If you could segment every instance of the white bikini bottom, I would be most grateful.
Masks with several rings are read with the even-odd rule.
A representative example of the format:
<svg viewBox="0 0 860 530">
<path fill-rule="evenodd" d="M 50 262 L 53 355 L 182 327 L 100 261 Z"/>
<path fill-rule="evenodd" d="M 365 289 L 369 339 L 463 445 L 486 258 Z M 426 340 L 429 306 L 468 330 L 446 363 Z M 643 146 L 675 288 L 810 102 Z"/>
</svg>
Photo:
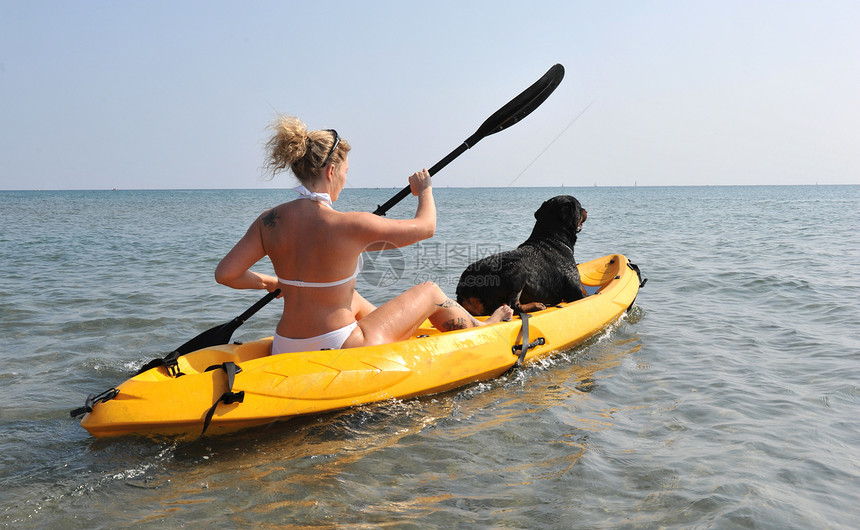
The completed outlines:
<svg viewBox="0 0 860 530">
<path fill-rule="evenodd" d="M 284 337 L 276 333 L 274 335 L 271 354 L 275 355 L 283 353 L 289 353 L 309 351 L 314 351 L 326 349 L 340 349 L 357 325 L 357 321 L 333 331 L 314 337 L 296 339 Z"/>
</svg>

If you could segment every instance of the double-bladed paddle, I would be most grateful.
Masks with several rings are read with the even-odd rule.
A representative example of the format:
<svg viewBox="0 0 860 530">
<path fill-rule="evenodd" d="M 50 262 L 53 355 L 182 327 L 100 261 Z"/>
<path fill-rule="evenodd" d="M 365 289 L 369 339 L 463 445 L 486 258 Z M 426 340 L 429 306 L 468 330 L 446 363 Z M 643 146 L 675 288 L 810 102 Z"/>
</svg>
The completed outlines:
<svg viewBox="0 0 860 530">
<path fill-rule="evenodd" d="M 507 128 L 522 120 L 544 102 L 560 83 L 564 76 L 564 67 L 560 64 L 554 64 L 540 79 L 493 114 L 480 126 L 476 132 L 429 170 L 431 177 L 482 139 Z M 249 318 L 278 295 L 280 291 L 276 290 L 265 295 L 245 312 L 226 323 L 212 328 L 193 338 L 164 357 L 152 361 L 143 366 L 138 373 L 142 373 L 154 367 L 163 365 L 174 375 L 178 374 L 176 359 L 184 354 L 208 347 L 229 343 L 234 331 Z M 373 213 L 384 216 L 389 209 L 410 194 L 410 187 L 406 186 L 386 203 L 378 207 Z"/>
</svg>

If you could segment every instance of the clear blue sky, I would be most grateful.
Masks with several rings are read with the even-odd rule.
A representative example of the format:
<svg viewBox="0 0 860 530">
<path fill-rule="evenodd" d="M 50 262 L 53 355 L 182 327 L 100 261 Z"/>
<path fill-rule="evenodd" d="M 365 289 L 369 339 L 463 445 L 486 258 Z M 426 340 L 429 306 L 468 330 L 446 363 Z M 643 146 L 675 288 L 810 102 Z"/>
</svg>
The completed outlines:
<svg viewBox="0 0 860 530">
<path fill-rule="evenodd" d="M 434 164 L 471 134 L 494 111 L 541 76 L 555 62 L 566 66 L 566 79 L 548 101 L 524 121 L 481 142 L 433 178 L 436 186 L 527 186 L 783 184 L 858 184 L 860 173 L 860 1 L 673 1 L 669 2 L 481 1 L 99 1 L 0 0 L 0 189 L 219 188 L 293 187 L 291 174 L 269 182 L 260 180 L 266 126 L 278 112 L 300 116 L 312 128 L 335 128 L 351 142 L 349 185 L 356 187 L 401 187 L 409 173 Z M 560 134 L 586 106 L 587 110 L 564 134 Z"/>
</svg>

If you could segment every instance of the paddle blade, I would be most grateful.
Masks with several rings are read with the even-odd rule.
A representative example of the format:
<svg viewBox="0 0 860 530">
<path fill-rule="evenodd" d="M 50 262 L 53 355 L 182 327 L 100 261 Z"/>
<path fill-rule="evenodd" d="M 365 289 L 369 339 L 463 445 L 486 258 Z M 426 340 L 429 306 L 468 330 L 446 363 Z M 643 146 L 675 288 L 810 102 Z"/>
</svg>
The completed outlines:
<svg viewBox="0 0 860 530">
<path fill-rule="evenodd" d="M 229 344 L 233 332 L 243 323 L 237 319 L 234 319 L 229 322 L 212 328 L 200 334 L 182 345 L 175 350 L 179 356 L 195 351 L 209 347 L 227 344 Z"/>
<path fill-rule="evenodd" d="M 280 290 L 278 289 L 264 296 L 244 312 L 227 323 L 211 328 L 196 336 L 162 358 L 154 359 L 143 366 L 137 373 L 138 375 L 155 367 L 162 366 L 167 366 L 169 370 L 176 365 L 176 361 L 179 357 L 188 353 L 202 349 L 225 344 L 229 344 L 234 331 L 242 325 L 245 321 L 280 294 Z"/>
<path fill-rule="evenodd" d="M 465 141 L 470 148 L 481 139 L 486 136 L 494 134 L 515 124 L 530 114 L 548 98 L 561 82 L 564 76 L 564 67 L 560 64 L 554 64 L 540 79 L 493 114 L 482 124 L 474 135 Z"/>
<path fill-rule="evenodd" d="M 453 151 L 427 171 L 432 176 L 473 146 L 484 137 L 498 132 L 515 124 L 520 121 L 532 112 L 546 100 L 561 82 L 564 76 L 564 67 L 560 64 L 555 64 L 536 82 L 497 111 L 486 120 L 472 136 L 467 139 Z M 384 216 L 389 209 L 398 203 L 410 193 L 410 187 L 406 186 L 384 204 L 379 206 L 373 213 L 377 215 Z"/>
<path fill-rule="evenodd" d="M 190 352 L 209 347 L 226 344 L 230 342 L 233 332 L 245 322 L 249 318 L 281 293 L 278 289 L 265 295 L 247 310 L 227 323 L 214 327 L 204 332 L 190 340 L 175 350 L 180 356 Z"/>
<path fill-rule="evenodd" d="M 242 323 L 238 318 L 234 319 L 224 324 L 211 328 L 196 336 L 162 358 L 157 358 L 152 360 L 144 365 L 138 370 L 137 375 L 156 367 L 163 366 L 167 367 L 168 371 L 172 375 L 178 375 L 172 371 L 175 368 L 177 359 L 181 356 L 191 352 L 210 347 L 229 343 L 233 333 Z"/>
</svg>

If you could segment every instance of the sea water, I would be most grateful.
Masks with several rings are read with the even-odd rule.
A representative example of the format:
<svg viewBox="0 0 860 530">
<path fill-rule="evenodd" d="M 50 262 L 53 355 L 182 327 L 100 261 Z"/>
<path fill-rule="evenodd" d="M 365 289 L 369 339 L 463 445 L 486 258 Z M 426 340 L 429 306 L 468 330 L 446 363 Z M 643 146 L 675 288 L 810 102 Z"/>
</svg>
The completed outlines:
<svg viewBox="0 0 860 530">
<path fill-rule="evenodd" d="M 497 379 L 439 395 L 371 405 L 188 444 L 134 438 L 95 440 L 68 414 L 88 396 L 117 385 L 148 360 L 165 354 L 200 332 L 237 316 L 263 293 L 228 289 L 213 282 L 213 268 L 262 210 L 295 197 L 288 190 L 0 192 L 0 523 L 13 526 L 84 528 L 272 525 L 561 528 L 664 527 L 851 528 L 860 520 L 860 235 L 860 186 L 688 187 L 436 189 L 439 225 L 434 239 L 373 257 L 359 279 L 358 289 L 377 305 L 420 281 L 434 280 L 452 295 L 460 272 L 476 257 L 515 247 L 528 236 L 539 204 L 557 194 L 574 194 L 589 213 L 575 250 L 579 262 L 618 252 L 639 265 L 648 281 L 628 315 L 594 339 Z M 346 189 L 336 208 L 370 212 L 397 190 Z M 237 341 L 271 335 L 280 312 L 274 301 L 233 334 Z M 411 196 L 388 214 L 402 219 L 415 213 Z"/>
</svg>

